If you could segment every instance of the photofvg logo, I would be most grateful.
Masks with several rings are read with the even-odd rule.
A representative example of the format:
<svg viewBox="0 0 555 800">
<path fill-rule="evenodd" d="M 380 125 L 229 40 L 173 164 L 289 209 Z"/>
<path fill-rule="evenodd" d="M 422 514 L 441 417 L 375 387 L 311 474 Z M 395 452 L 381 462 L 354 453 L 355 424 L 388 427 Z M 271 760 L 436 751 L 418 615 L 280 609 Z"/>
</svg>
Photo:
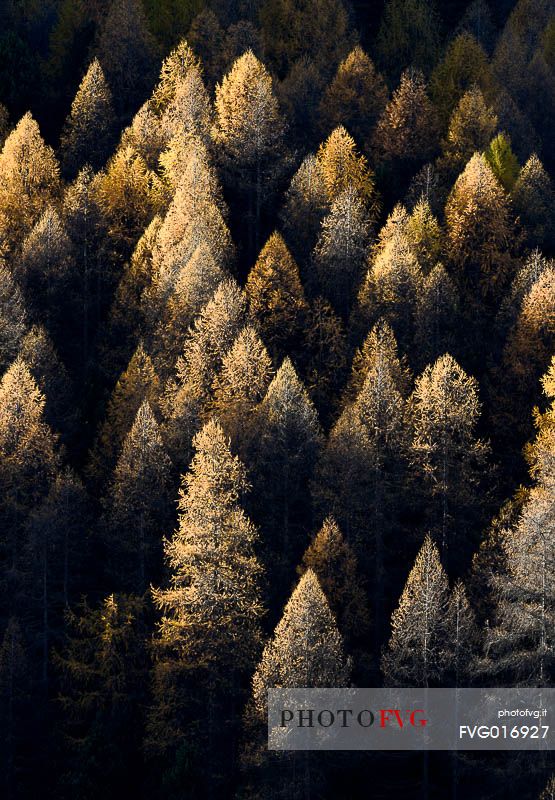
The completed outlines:
<svg viewBox="0 0 555 800">
<path fill-rule="evenodd" d="M 278 750 L 553 750 L 553 729 L 550 723 L 555 695 L 555 689 L 272 689 L 268 691 L 268 748 Z"/>
</svg>

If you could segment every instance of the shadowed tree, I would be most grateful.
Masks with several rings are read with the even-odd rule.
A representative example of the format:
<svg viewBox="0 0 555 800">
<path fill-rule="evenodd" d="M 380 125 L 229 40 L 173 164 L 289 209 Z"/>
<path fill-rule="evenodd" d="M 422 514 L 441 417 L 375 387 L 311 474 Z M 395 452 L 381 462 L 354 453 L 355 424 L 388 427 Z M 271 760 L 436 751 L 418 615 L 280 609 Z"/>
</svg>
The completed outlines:
<svg viewBox="0 0 555 800">
<path fill-rule="evenodd" d="M 515 211 L 519 214 L 525 229 L 527 243 L 532 246 L 552 248 L 555 241 L 555 223 L 553 222 L 555 206 L 555 193 L 551 179 L 536 154 L 532 154 L 521 170 L 512 191 L 512 200 Z"/>
<path fill-rule="evenodd" d="M 498 118 L 492 107 L 487 106 L 480 88 L 473 86 L 464 93 L 452 113 L 450 120 L 446 137 L 442 144 L 444 153 L 444 158 L 441 163 L 442 167 L 447 170 L 448 176 L 455 176 L 458 171 L 462 170 L 476 151 L 480 152 L 486 149 L 497 128 Z"/>
<path fill-rule="evenodd" d="M 310 153 L 303 161 L 293 177 L 285 196 L 285 202 L 280 215 L 287 240 L 297 259 L 305 266 L 311 251 L 316 242 L 322 220 L 328 208 L 328 196 L 321 161 Z"/>
<path fill-rule="evenodd" d="M 87 163 L 97 170 L 104 166 L 113 142 L 115 121 L 111 93 L 105 79 L 103 71 L 98 59 L 93 59 L 80 85 L 64 127 L 61 138 L 62 161 L 65 171 L 72 177 Z"/>
<path fill-rule="evenodd" d="M 20 343 L 27 329 L 27 315 L 23 296 L 10 271 L 4 262 L 0 262 L 0 372 L 4 372 L 17 354 Z"/>
</svg>

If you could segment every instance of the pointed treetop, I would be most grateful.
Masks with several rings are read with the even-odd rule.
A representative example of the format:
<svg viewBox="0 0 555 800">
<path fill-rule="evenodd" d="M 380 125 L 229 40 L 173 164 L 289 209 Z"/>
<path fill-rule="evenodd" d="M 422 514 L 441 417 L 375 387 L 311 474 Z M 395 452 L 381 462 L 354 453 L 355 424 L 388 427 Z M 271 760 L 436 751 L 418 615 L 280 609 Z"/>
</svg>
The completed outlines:
<svg viewBox="0 0 555 800">
<path fill-rule="evenodd" d="M 510 191 L 513 187 L 519 174 L 520 166 L 516 157 L 511 148 L 510 139 L 503 133 L 499 133 L 490 143 L 485 153 L 485 157 L 493 173 L 505 190 Z"/>
<path fill-rule="evenodd" d="M 411 382 L 411 375 L 405 359 L 399 358 L 398 345 L 394 332 L 387 320 L 381 318 L 376 323 L 366 337 L 362 346 L 356 352 L 353 360 L 351 376 L 345 395 L 347 402 L 354 400 L 360 391 L 369 372 L 375 368 L 380 362 L 385 361 L 397 390 L 402 396 L 406 396 Z"/>
<path fill-rule="evenodd" d="M 0 384 L 0 450 L 4 453 L 13 451 L 20 443 L 22 439 L 42 421 L 45 405 L 45 399 L 38 387 L 27 364 L 19 356 L 3 375 Z"/>
<path fill-rule="evenodd" d="M 369 201 L 375 192 L 373 175 L 368 166 L 366 158 L 358 153 L 355 142 L 344 127 L 340 124 L 320 146 L 317 156 L 320 165 L 329 203 L 331 203 L 350 183 L 365 201 Z"/>
<path fill-rule="evenodd" d="M 201 74 L 202 67 L 199 60 L 185 39 L 182 39 L 179 43 L 163 61 L 161 69 L 159 82 L 153 93 L 152 104 L 157 113 L 161 115 L 175 98 L 178 88 L 193 68 Z"/>
</svg>

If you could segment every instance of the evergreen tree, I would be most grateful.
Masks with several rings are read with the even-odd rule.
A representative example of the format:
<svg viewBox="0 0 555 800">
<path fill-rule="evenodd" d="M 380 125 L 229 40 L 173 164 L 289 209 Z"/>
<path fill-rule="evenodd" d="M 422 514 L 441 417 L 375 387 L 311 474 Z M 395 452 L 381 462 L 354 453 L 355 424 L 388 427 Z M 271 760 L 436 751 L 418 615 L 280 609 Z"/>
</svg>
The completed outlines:
<svg viewBox="0 0 555 800">
<path fill-rule="evenodd" d="M 389 685 L 410 685 L 427 687 L 441 682 L 445 671 L 444 652 L 446 648 L 446 618 L 449 606 L 449 589 L 447 576 L 441 564 L 437 547 L 427 535 L 408 578 L 397 608 L 392 615 L 392 631 L 388 647 L 382 657 L 382 670 Z"/>
<path fill-rule="evenodd" d="M 363 201 L 367 203 L 371 212 L 376 212 L 376 195 L 373 175 L 364 156 L 359 154 L 354 140 L 342 125 L 339 125 L 320 146 L 317 156 L 329 204 L 333 202 L 344 190 L 351 186 L 356 190 Z"/>
<path fill-rule="evenodd" d="M 359 573 L 356 557 L 351 547 L 345 539 L 333 517 L 328 517 L 305 552 L 301 565 L 298 570 L 302 576 L 308 569 L 313 571 L 327 599 L 338 624 L 339 629 L 343 634 L 347 643 L 361 642 L 369 628 L 369 615 L 365 593 Z"/>
<path fill-rule="evenodd" d="M 297 266 L 282 237 L 278 232 L 274 232 L 265 244 L 248 276 L 245 289 L 251 315 L 259 325 L 262 337 L 275 361 L 287 354 L 299 351 L 308 309 Z"/>
<path fill-rule="evenodd" d="M 328 130 L 333 129 L 342 124 L 364 148 L 368 153 L 374 128 L 384 109 L 388 98 L 387 88 L 382 76 L 377 72 L 374 65 L 368 56 L 360 46 L 356 46 L 340 64 L 333 80 L 329 85 L 322 99 L 320 107 L 320 116 L 323 126 Z"/>
<path fill-rule="evenodd" d="M 481 151 L 485 150 L 497 127 L 498 119 L 493 109 L 487 106 L 482 93 L 476 85 L 464 93 L 451 115 L 447 135 L 443 145 L 445 157 L 445 165 L 451 174 L 463 169 L 466 164 L 476 151 Z"/>
<path fill-rule="evenodd" d="M 509 191 L 513 188 L 519 173 L 520 169 L 518 161 L 511 148 L 510 141 L 503 133 L 499 133 L 491 142 L 485 153 L 485 157 L 493 173 L 505 190 Z"/>
<path fill-rule="evenodd" d="M 273 375 L 272 361 L 262 341 L 253 327 L 248 324 L 238 335 L 228 353 L 224 356 L 221 368 L 214 381 L 213 390 L 214 397 L 212 406 L 226 434 L 230 438 L 232 448 L 241 455 L 247 451 L 249 443 L 244 440 L 248 433 L 245 429 L 245 422 L 265 396 Z"/>
<path fill-rule="evenodd" d="M 480 411 L 477 380 L 467 375 L 450 355 L 443 355 L 434 364 L 428 366 L 417 380 L 411 403 L 413 434 L 412 448 L 416 471 L 426 493 L 430 524 L 441 545 L 443 555 L 455 565 L 460 557 L 467 555 L 468 543 L 465 539 L 473 530 L 477 530 L 483 514 L 482 497 L 477 499 L 476 490 L 486 463 L 489 446 L 475 437 Z"/>
<path fill-rule="evenodd" d="M 528 245 L 551 248 L 555 240 L 555 225 L 553 221 L 553 210 L 555 206 L 555 193 L 551 179 L 536 154 L 532 154 L 521 170 L 512 191 L 512 200 L 515 210 L 519 215 L 524 226 Z"/>
<path fill-rule="evenodd" d="M 144 716 L 143 709 L 148 699 L 145 679 L 149 665 L 145 645 L 147 633 L 144 600 L 133 596 L 110 595 L 95 609 L 84 602 L 77 611 L 67 610 L 67 633 L 64 645 L 55 655 L 60 687 L 58 703 L 63 714 L 64 752 L 62 780 L 68 787 L 77 787 L 84 797 L 92 797 L 98 791 L 111 798 L 116 787 L 126 785 L 130 791 L 139 792 L 145 778 L 140 751 Z M 113 747 L 114 738 L 119 740 L 118 748 Z"/>
<path fill-rule="evenodd" d="M 118 112 L 124 119 L 143 101 L 154 77 L 157 52 L 156 43 L 148 28 L 142 6 L 138 0 L 116 0 L 111 4 L 99 34 L 97 53 L 109 83 L 118 89 L 115 99 Z"/>
<path fill-rule="evenodd" d="M 260 524 L 263 534 L 268 567 L 283 581 L 299 561 L 305 546 L 304 533 L 305 526 L 310 524 L 310 506 L 307 500 L 309 485 L 323 437 L 316 411 L 290 360 L 286 358 L 274 377 L 254 419 L 253 452 L 248 462 L 252 469 L 254 488 L 252 501 L 254 518 Z M 276 584 L 271 580 L 273 592 Z"/>
<path fill-rule="evenodd" d="M 272 688 L 345 686 L 349 681 L 350 665 L 344 654 L 343 641 L 325 595 L 313 570 L 308 568 L 299 581 L 285 608 L 272 637 L 265 647 L 252 681 L 254 703 L 257 714 L 263 719 L 267 708 L 267 689 Z"/>
<path fill-rule="evenodd" d="M 165 450 L 157 423 L 146 399 L 139 408 L 133 424 L 123 443 L 122 450 L 115 468 L 106 506 L 106 543 L 111 576 L 119 586 L 129 588 L 138 594 L 145 593 L 151 579 L 159 578 L 162 549 L 162 535 L 171 520 L 168 497 L 170 462 Z"/>
<path fill-rule="evenodd" d="M 0 741 L 2 745 L 0 753 L 0 785 L 3 796 L 10 799 L 18 797 L 28 783 L 29 760 L 28 751 L 31 736 L 28 727 L 31 720 L 31 705 L 30 672 L 26 648 L 19 621 L 14 616 L 8 621 L 0 646 L 0 711 L 3 722 L 0 731 Z"/>
<path fill-rule="evenodd" d="M 308 261 L 309 254 L 315 244 L 322 219 L 328 207 L 327 191 L 321 161 L 310 153 L 303 161 L 293 177 L 286 193 L 284 206 L 281 213 L 282 222 L 286 237 L 296 258 L 300 260 L 303 265 Z"/>
<path fill-rule="evenodd" d="M 250 50 L 235 61 L 230 71 L 217 86 L 215 102 L 216 120 L 213 130 L 214 141 L 218 149 L 218 154 L 231 181 L 234 191 L 238 192 L 248 221 L 248 242 L 251 254 L 259 246 L 262 209 L 272 196 L 275 179 L 281 167 L 280 163 L 284 152 L 283 136 L 284 124 L 276 98 L 273 92 L 271 76 L 263 65 Z"/>
<path fill-rule="evenodd" d="M 20 290 L 5 262 L 0 262 L 0 372 L 4 372 L 17 354 L 20 343 L 27 329 L 27 316 L 24 300 Z"/>
<path fill-rule="evenodd" d="M 314 254 L 315 278 L 320 293 L 325 296 L 343 317 L 347 317 L 363 276 L 370 235 L 370 219 L 360 198 L 353 186 L 348 186 L 332 202 L 330 212 L 323 220 L 320 235 Z"/>
<path fill-rule="evenodd" d="M 9 252 L 20 246 L 25 235 L 29 233 L 49 204 L 58 196 L 60 191 L 59 168 L 53 151 L 42 139 L 39 128 L 31 114 L 27 112 L 7 138 L 0 154 L 0 240 L 3 250 Z"/>
<path fill-rule="evenodd" d="M 457 180 L 448 200 L 445 211 L 447 226 L 447 244 L 456 279 L 463 299 L 473 305 L 490 302 L 505 287 L 511 271 L 510 244 L 513 235 L 508 198 L 492 173 L 483 155 L 475 153 Z"/>
<path fill-rule="evenodd" d="M 103 71 L 98 59 L 94 59 L 87 70 L 74 100 L 61 137 L 62 160 L 65 171 L 73 177 L 85 163 L 89 163 L 95 170 L 100 169 L 106 161 L 113 140 L 114 118 L 111 93 L 105 79 Z"/>
<path fill-rule="evenodd" d="M 454 110 L 464 94 L 478 88 L 484 92 L 491 88 L 492 78 L 487 55 L 483 47 L 469 31 L 463 31 L 451 41 L 441 62 L 435 67 L 430 80 L 430 94 L 438 113 L 442 126 L 446 126 Z"/>
<path fill-rule="evenodd" d="M 241 507 L 240 500 L 248 488 L 245 468 L 239 459 L 232 455 L 221 426 L 210 420 L 194 438 L 195 453 L 188 473 L 184 476 L 179 502 L 179 525 L 171 539 L 165 542 L 165 554 L 171 577 L 170 587 L 153 590 L 154 602 L 163 613 L 156 638 L 156 661 L 154 673 L 154 702 L 149 715 L 148 744 L 153 751 L 167 754 L 182 751 L 191 735 L 190 720 L 199 701 L 208 706 L 208 736 L 215 736 L 215 712 L 230 696 L 237 697 L 239 681 L 252 666 L 260 645 L 259 620 L 263 612 L 260 587 L 261 568 L 254 553 L 258 532 Z M 204 757 L 212 755 L 209 742 Z"/>
<path fill-rule="evenodd" d="M 435 4 L 426 0 L 411 0 L 404 2 L 397 0 L 386 0 L 378 37 L 378 46 L 381 62 L 389 75 L 398 78 L 401 70 L 410 65 L 427 72 L 436 61 L 440 46 L 440 25 Z"/>
<path fill-rule="evenodd" d="M 148 400 L 152 407 L 156 407 L 159 393 L 159 380 L 150 358 L 140 343 L 126 368 L 116 384 L 106 410 L 106 416 L 100 428 L 90 455 L 88 471 L 98 485 L 104 483 L 115 466 L 121 446 L 131 427 L 136 414 L 144 400 Z"/>
</svg>

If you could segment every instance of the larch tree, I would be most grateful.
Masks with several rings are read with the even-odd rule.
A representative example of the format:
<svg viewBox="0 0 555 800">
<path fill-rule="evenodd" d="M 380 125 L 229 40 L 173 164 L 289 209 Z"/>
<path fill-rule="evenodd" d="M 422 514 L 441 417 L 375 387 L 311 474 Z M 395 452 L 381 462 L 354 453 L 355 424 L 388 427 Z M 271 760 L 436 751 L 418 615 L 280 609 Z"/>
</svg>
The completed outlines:
<svg viewBox="0 0 555 800">
<path fill-rule="evenodd" d="M 416 306 L 417 299 L 420 295 L 424 277 L 421 269 L 407 236 L 400 232 L 394 234 L 377 253 L 366 274 L 359 291 L 357 307 L 354 312 L 357 326 L 366 331 L 378 318 L 383 317 L 391 324 L 403 351 L 408 352 L 414 337 Z"/>
<path fill-rule="evenodd" d="M 543 389 L 551 405 L 543 415 L 536 414 L 537 436 L 527 451 L 533 485 L 528 494 L 518 520 L 503 539 L 507 569 L 494 581 L 497 604 L 494 621 L 486 641 L 486 669 L 493 674 L 520 685 L 551 686 L 555 669 L 555 459 L 555 359 L 543 379 Z"/>
<path fill-rule="evenodd" d="M 315 500 L 319 510 L 325 514 L 333 514 L 355 551 L 365 573 L 372 576 L 372 605 L 375 641 L 379 649 L 384 622 L 383 599 L 385 593 L 386 565 L 393 549 L 392 533 L 399 529 L 399 515 L 403 505 L 403 480 L 406 475 L 407 438 L 404 420 L 405 401 L 403 396 L 404 370 L 397 356 L 395 340 L 387 329 L 380 325 L 368 346 L 362 384 L 354 402 L 346 406 L 331 432 L 316 471 Z"/>
<path fill-rule="evenodd" d="M 29 725 L 32 718 L 32 702 L 29 659 L 19 620 L 12 616 L 8 621 L 0 645 L 0 711 L 3 722 L 0 731 L 0 742 L 2 746 L 0 753 L 0 787 L 5 797 L 13 797 L 25 786 L 30 765 L 26 757 L 26 752 L 29 746 Z"/>
<path fill-rule="evenodd" d="M 245 289 L 251 315 L 258 325 L 263 339 L 270 353 L 275 360 L 283 358 L 286 354 L 298 352 L 301 348 L 302 335 L 305 327 L 308 308 L 297 265 L 280 234 L 275 231 L 265 244 L 248 276 Z"/>
<path fill-rule="evenodd" d="M 321 161 L 312 154 L 308 154 L 304 159 L 294 175 L 285 196 L 285 202 L 280 215 L 287 240 L 296 258 L 300 260 L 304 266 L 308 260 L 309 255 L 316 242 L 322 220 L 329 207 L 328 196 Z"/>
<path fill-rule="evenodd" d="M 53 202 L 60 194 L 59 166 L 52 148 L 45 144 L 36 121 L 28 112 L 20 121 L 7 138 L 0 154 L 0 241 L 4 250 L 10 252 L 20 245 L 25 235 L 29 233 L 49 204 Z"/>
<path fill-rule="evenodd" d="M 300 147 L 304 151 L 308 145 L 315 145 L 321 134 L 321 130 L 319 114 L 323 94 L 326 84 L 326 75 L 321 71 L 310 57 L 304 56 L 294 62 L 290 70 L 283 80 L 275 86 L 279 102 L 288 123 L 288 139 L 292 147 Z M 325 129 L 323 133 L 327 133 L 329 129 Z"/>
<path fill-rule="evenodd" d="M 238 335 L 228 353 L 224 356 L 221 368 L 214 380 L 212 408 L 226 434 L 230 438 L 232 449 L 242 455 L 249 452 L 249 442 L 245 440 L 250 429 L 245 423 L 265 396 L 273 375 L 272 361 L 265 346 L 253 326 L 247 325 Z"/>
<path fill-rule="evenodd" d="M 373 174 L 368 166 L 367 159 L 359 153 L 354 139 L 341 124 L 336 128 L 320 146 L 318 150 L 317 156 L 327 196 L 327 200 L 330 205 L 349 185 L 353 187 L 368 206 L 370 212 L 375 213 L 377 200 Z"/>
<path fill-rule="evenodd" d="M 59 464 L 56 436 L 44 421 L 45 398 L 40 391 L 27 365 L 18 357 L 4 374 L 0 382 L 0 517 L 2 533 L 0 540 L 0 555 L 4 578 L 0 586 L 6 608 L 10 608 L 18 600 L 25 555 L 25 528 L 30 514 L 45 498 L 55 477 Z"/>
<path fill-rule="evenodd" d="M 311 276 L 319 291 L 317 292 L 329 300 L 334 308 L 343 318 L 347 318 L 365 272 L 365 266 L 371 231 L 370 218 L 360 197 L 353 186 L 349 184 L 332 202 L 329 214 L 323 220 L 320 234 L 313 257 L 315 275 Z"/>
<path fill-rule="evenodd" d="M 157 53 L 157 45 L 148 27 L 141 3 L 136 0 L 116 0 L 110 7 L 99 32 L 97 53 L 110 85 L 118 88 L 116 99 L 117 112 L 124 118 L 129 118 L 131 112 L 144 100 L 154 78 Z"/>
<path fill-rule="evenodd" d="M 320 117 L 327 132 L 342 124 L 368 153 L 369 151 L 373 130 L 384 109 L 388 99 L 388 91 L 384 80 L 367 54 L 360 46 L 356 46 L 340 64 L 334 78 L 327 88 L 320 105 Z"/>
<path fill-rule="evenodd" d="M 507 192 L 511 191 L 519 174 L 520 166 L 516 157 L 511 148 L 511 144 L 510 139 L 503 133 L 499 133 L 490 143 L 484 154 L 487 161 L 494 175 Z"/>
<path fill-rule="evenodd" d="M 462 31 L 449 43 L 444 57 L 435 68 L 430 79 L 430 94 L 439 115 L 442 126 L 447 127 L 450 117 L 463 95 L 474 87 L 479 87 L 483 91 L 491 89 L 492 78 L 487 55 L 482 46 L 469 31 Z"/>
<path fill-rule="evenodd" d="M 249 249 L 251 253 L 260 246 L 260 230 L 262 210 L 272 196 L 276 178 L 280 170 L 284 151 L 284 123 L 272 85 L 272 78 L 264 66 L 250 50 L 236 60 L 229 72 L 216 87 L 215 108 L 216 117 L 213 129 L 213 136 L 219 157 L 235 191 L 239 193 L 241 203 L 247 216 Z"/>
<path fill-rule="evenodd" d="M 17 354 L 20 343 L 27 329 L 27 313 L 23 296 L 8 267 L 5 262 L 0 261 L 0 372 L 3 373 L 14 359 Z"/>
<path fill-rule="evenodd" d="M 555 205 L 555 193 L 552 180 L 537 155 L 533 153 L 521 169 L 512 191 L 512 200 L 515 211 L 519 215 L 525 230 L 527 242 L 530 246 L 550 248 L 555 241 L 555 223 L 553 222 Z"/>
<path fill-rule="evenodd" d="M 539 797 L 539 800 L 554 800 L 555 796 L 555 774 L 549 779 L 547 784 L 542 792 Z"/>
<path fill-rule="evenodd" d="M 342 687 L 348 684 L 350 673 L 350 664 L 344 653 L 342 637 L 325 595 L 313 570 L 309 568 L 303 574 L 284 609 L 281 619 L 265 648 L 252 680 L 254 707 L 261 720 L 265 718 L 267 707 L 267 692 L 268 688 L 323 687 Z"/>
<path fill-rule="evenodd" d="M 145 398 L 153 408 L 157 406 L 159 390 L 159 380 L 150 357 L 145 351 L 142 344 L 139 344 L 128 365 L 117 381 L 107 406 L 105 418 L 100 427 L 89 458 L 88 471 L 91 476 L 99 485 L 105 483 L 116 464 L 121 446 L 131 427 L 136 415 Z"/>
<path fill-rule="evenodd" d="M 437 219 L 434 215 L 427 200 L 421 197 L 415 205 L 406 223 L 405 232 L 411 247 L 422 269 L 428 274 L 437 263 L 441 254 L 443 242 L 442 231 Z"/>
<path fill-rule="evenodd" d="M 446 620 L 449 604 L 449 588 L 448 579 L 440 560 L 438 549 L 430 537 L 426 536 L 406 583 L 397 608 L 393 613 L 391 622 L 392 630 L 388 646 L 382 657 L 382 670 L 387 684 L 404 686 L 409 685 L 426 687 L 440 683 L 445 674 Z"/>
<path fill-rule="evenodd" d="M 440 48 L 440 33 L 441 27 L 435 4 L 426 0 L 410 0 L 406 2 L 399 0 L 387 0 L 378 34 L 378 51 L 380 60 L 389 75 L 398 78 L 400 71 L 406 65 L 411 64 L 427 72 L 436 61 Z"/>
<path fill-rule="evenodd" d="M 213 114 L 211 102 L 198 67 L 192 66 L 178 84 L 175 91 L 175 95 L 165 110 L 161 122 L 165 138 L 167 142 L 175 135 L 182 132 L 197 137 L 206 144 L 209 143 Z"/>
<path fill-rule="evenodd" d="M 148 167 L 154 171 L 157 167 L 159 158 L 168 141 L 154 108 L 151 97 L 139 108 L 127 128 L 123 131 L 119 146 L 123 148 L 130 147 L 141 155 Z"/>
<path fill-rule="evenodd" d="M 170 578 L 169 586 L 153 590 L 154 603 L 162 614 L 155 640 L 156 658 L 153 689 L 154 695 L 147 734 L 150 747 L 162 753 L 179 750 L 190 735 L 189 724 L 191 710 L 200 701 L 208 708 L 210 735 L 215 735 L 215 712 L 232 697 L 237 698 L 241 680 L 253 667 L 261 642 L 260 619 L 263 613 L 261 586 L 262 570 L 254 552 L 259 533 L 242 508 L 241 501 L 249 487 L 245 468 L 240 460 L 231 454 L 228 442 L 220 425 L 211 419 L 194 438 L 195 454 L 180 490 L 178 528 L 164 546 Z"/>
<path fill-rule="evenodd" d="M 162 537 L 171 521 L 168 489 L 169 485 L 170 461 L 166 453 L 158 425 L 147 400 L 140 406 L 132 426 L 125 439 L 114 472 L 106 503 L 105 539 L 110 576 L 119 586 L 140 595 L 146 591 L 151 581 L 159 579 L 161 572 L 162 550 Z"/>
<path fill-rule="evenodd" d="M 445 211 L 447 227 L 447 246 L 455 278 L 463 299 L 474 307 L 493 302 L 495 296 L 502 291 L 511 275 L 510 245 L 513 234 L 509 199 L 494 176 L 483 155 L 475 152 L 456 182 L 449 197 Z"/>
<path fill-rule="evenodd" d="M 157 115 L 161 117 L 173 101 L 175 101 L 178 89 L 182 83 L 187 77 L 192 69 L 200 70 L 200 61 L 186 40 L 182 39 L 164 60 L 161 67 L 159 81 L 152 95 L 152 103 Z"/>
<path fill-rule="evenodd" d="M 416 312 L 415 337 L 414 343 L 418 365 L 422 369 L 428 364 L 432 363 L 444 353 L 453 351 L 457 344 L 457 335 L 460 318 L 460 304 L 457 289 L 442 263 L 438 263 L 425 278 L 417 299 Z"/>
<path fill-rule="evenodd" d="M 439 540 L 444 558 L 455 566 L 468 554 L 468 548 L 475 546 L 471 532 L 478 530 L 484 514 L 483 504 L 484 486 L 477 500 L 477 490 L 486 468 L 489 445 L 477 438 L 476 430 L 480 414 L 477 380 L 467 375 L 450 355 L 445 355 L 427 367 L 417 381 L 409 406 L 413 431 L 412 451 L 415 469 L 424 490 L 431 529 Z"/>
<path fill-rule="evenodd" d="M 414 167 L 418 166 L 433 155 L 437 147 L 438 127 L 436 112 L 428 96 L 426 84 L 423 74 L 419 70 L 408 69 L 401 76 L 399 86 L 395 90 L 382 115 L 375 131 L 374 142 L 377 151 L 385 161 L 395 160 L 410 167 L 414 173 Z"/>
<path fill-rule="evenodd" d="M 356 642 L 360 645 L 369 630 L 369 613 L 367 600 L 356 557 L 352 548 L 346 540 L 333 517 L 327 517 L 316 535 L 305 552 L 298 572 L 302 575 L 309 569 L 314 572 L 323 591 L 348 646 Z"/>
<path fill-rule="evenodd" d="M 349 355 L 345 327 L 342 321 L 328 302 L 317 296 L 310 306 L 307 318 L 303 365 L 303 375 L 307 389 L 317 409 L 325 427 L 335 418 L 335 412 L 347 372 Z"/>
<path fill-rule="evenodd" d="M 196 317 L 210 300 L 221 283 L 230 276 L 216 262 L 207 243 L 201 243 L 181 268 L 177 276 L 171 293 L 162 308 L 155 304 L 149 304 L 146 312 L 148 320 L 153 328 L 153 349 L 158 367 L 163 374 L 174 367 L 184 345 L 188 330 Z M 152 299 L 147 297 L 147 302 Z"/>
<path fill-rule="evenodd" d="M 199 313 L 188 332 L 180 355 L 176 363 L 176 377 L 168 380 L 161 403 L 164 420 L 164 437 L 173 463 L 180 469 L 184 469 L 190 459 L 191 438 L 198 430 L 202 414 L 208 411 L 212 395 L 213 382 L 221 367 L 223 359 L 247 321 L 246 297 L 233 279 L 226 279 L 220 284 L 210 300 Z"/>
<path fill-rule="evenodd" d="M 96 171 L 104 166 L 113 143 L 115 122 L 111 93 L 105 78 L 100 62 L 95 58 L 87 69 L 73 102 L 61 136 L 62 164 L 67 174 L 73 177 L 88 162 Z"/>
<path fill-rule="evenodd" d="M 111 594 L 96 607 L 91 607 L 84 601 L 75 609 L 67 609 L 64 644 L 56 649 L 54 657 L 59 689 L 58 701 L 63 712 L 63 754 L 67 780 L 80 785 L 85 793 L 92 794 L 97 791 L 109 792 L 111 786 L 125 782 L 130 791 L 138 791 L 145 774 L 136 766 L 130 773 L 129 764 L 138 765 L 144 721 L 144 709 L 148 701 L 148 687 L 146 677 L 150 665 L 145 644 L 148 636 L 145 601 L 141 597 Z M 120 743 L 117 749 L 105 746 L 112 736 L 117 736 Z"/>
<path fill-rule="evenodd" d="M 323 442 L 323 437 L 317 413 L 290 359 L 286 357 L 273 379 L 253 421 L 254 431 L 252 453 L 248 462 L 252 470 L 254 490 L 252 498 L 253 516 L 260 525 L 264 537 L 265 553 L 269 568 L 283 580 L 299 562 L 306 543 L 304 539 L 304 526 L 310 523 L 310 505 L 307 501 L 309 487 L 317 457 Z"/>
</svg>

